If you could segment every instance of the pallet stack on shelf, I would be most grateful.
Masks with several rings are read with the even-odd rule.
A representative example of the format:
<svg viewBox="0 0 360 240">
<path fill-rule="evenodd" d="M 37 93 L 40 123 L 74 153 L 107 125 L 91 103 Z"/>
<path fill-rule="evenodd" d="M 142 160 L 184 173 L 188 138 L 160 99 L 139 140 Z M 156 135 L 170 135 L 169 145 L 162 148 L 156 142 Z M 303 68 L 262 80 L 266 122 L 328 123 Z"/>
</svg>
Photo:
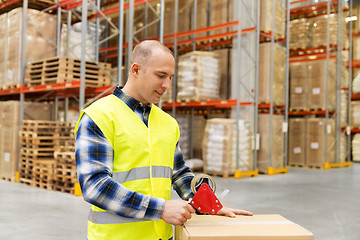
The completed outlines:
<svg viewBox="0 0 360 240">
<path fill-rule="evenodd" d="M 74 124 L 66 122 L 31 120 L 24 120 L 22 126 L 20 133 L 21 151 L 19 170 L 20 182 L 28 185 L 51 190 L 55 190 L 74 194 L 75 190 L 75 184 L 77 183 L 76 172 L 74 138 L 73 134 Z"/>
<path fill-rule="evenodd" d="M 21 128 L 20 135 L 21 150 L 20 161 L 20 182 L 46 189 L 53 189 L 54 169 L 54 153 L 58 135 L 56 122 L 50 121 L 42 121 L 24 120 Z"/>
<path fill-rule="evenodd" d="M 76 81 L 80 81 L 80 68 L 81 60 L 72 58 L 64 57 L 54 57 L 30 62 L 27 67 L 26 73 L 25 84 L 30 86 L 51 84 L 58 83 L 63 83 Z M 87 60 L 85 70 L 85 87 L 96 87 L 107 86 L 111 85 L 111 78 L 105 73 L 111 71 L 111 64 L 98 62 L 98 64 L 88 61 Z M 102 68 L 97 65 L 99 64 Z"/>
<path fill-rule="evenodd" d="M 291 5 L 290 40 L 290 97 L 289 112 L 290 116 L 289 153 L 289 165 L 306 167 L 327 168 L 334 166 L 349 166 L 345 163 L 347 158 L 345 137 L 344 133 L 339 133 L 338 129 L 347 125 L 347 103 L 348 71 L 346 67 L 348 46 L 346 27 L 338 29 L 338 21 L 345 25 L 345 18 L 339 13 L 337 4 L 330 4 L 330 12 L 327 12 L 327 2 L 305 1 L 301 3 L 294 1 Z M 348 6 L 344 5 L 342 9 L 346 12 Z M 336 48 L 340 43 L 342 47 L 340 51 Z M 300 129 L 307 134 L 299 134 Z M 329 33 L 329 42 L 327 42 L 327 33 Z M 340 76 L 340 84 L 336 83 Z M 342 37 L 338 40 L 338 33 Z M 335 119 L 339 116 L 339 122 Z M 339 134 L 339 142 L 336 141 Z M 337 73 L 340 68 L 341 74 Z"/>
</svg>

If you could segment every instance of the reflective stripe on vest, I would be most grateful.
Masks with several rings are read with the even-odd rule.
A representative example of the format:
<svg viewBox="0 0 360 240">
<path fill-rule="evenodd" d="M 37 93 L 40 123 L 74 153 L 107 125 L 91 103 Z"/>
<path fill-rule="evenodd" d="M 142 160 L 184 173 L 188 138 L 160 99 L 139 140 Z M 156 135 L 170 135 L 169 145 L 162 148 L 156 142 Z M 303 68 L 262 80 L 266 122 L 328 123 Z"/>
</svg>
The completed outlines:
<svg viewBox="0 0 360 240">
<path fill-rule="evenodd" d="M 101 212 L 90 210 L 89 216 L 88 219 L 90 222 L 98 224 L 114 224 L 125 223 L 129 223 L 142 222 L 149 221 L 151 220 L 138 219 L 122 217 L 112 213 L 106 212 Z"/>
<path fill-rule="evenodd" d="M 113 179 L 117 181 L 117 182 L 121 184 L 127 182 L 135 180 L 144 179 L 150 178 L 150 167 L 137 167 L 139 168 L 134 168 L 128 171 L 118 172 L 113 173 Z M 155 178 L 167 178 L 171 179 L 172 175 L 172 170 L 170 167 L 162 166 L 152 166 L 151 173 L 152 171 L 152 177 Z"/>
</svg>

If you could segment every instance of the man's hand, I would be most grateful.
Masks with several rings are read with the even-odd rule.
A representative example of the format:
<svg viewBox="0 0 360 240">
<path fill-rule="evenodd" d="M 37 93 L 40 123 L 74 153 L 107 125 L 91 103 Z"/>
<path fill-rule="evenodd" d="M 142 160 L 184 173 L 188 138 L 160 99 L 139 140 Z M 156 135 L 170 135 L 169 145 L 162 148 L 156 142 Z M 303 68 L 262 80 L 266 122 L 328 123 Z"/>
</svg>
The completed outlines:
<svg viewBox="0 0 360 240">
<path fill-rule="evenodd" d="M 183 225 L 187 220 L 191 218 L 191 213 L 195 213 L 195 209 L 185 201 L 183 200 L 166 200 L 165 203 L 164 209 L 161 218 L 162 220 L 169 224 L 176 225 Z"/>
<path fill-rule="evenodd" d="M 237 215 L 244 215 L 251 216 L 254 214 L 252 213 L 244 210 L 236 209 L 235 209 L 224 207 L 218 211 L 217 214 L 218 215 L 222 215 L 230 217 L 234 217 L 233 218 Z"/>
</svg>

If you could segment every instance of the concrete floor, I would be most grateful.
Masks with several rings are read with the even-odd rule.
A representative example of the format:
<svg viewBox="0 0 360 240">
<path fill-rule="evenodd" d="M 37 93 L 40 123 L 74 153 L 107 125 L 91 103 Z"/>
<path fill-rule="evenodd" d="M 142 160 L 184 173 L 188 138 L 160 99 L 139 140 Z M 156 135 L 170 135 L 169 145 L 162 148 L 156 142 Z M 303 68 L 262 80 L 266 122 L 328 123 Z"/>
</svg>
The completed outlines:
<svg viewBox="0 0 360 240">
<path fill-rule="evenodd" d="M 245 209 L 258 214 L 279 214 L 311 231 L 315 236 L 315 240 L 360 240 L 360 164 L 355 163 L 349 168 L 343 168 L 327 170 L 298 169 L 290 168 L 288 173 L 271 176 L 263 175 L 253 178 L 236 179 L 230 178 L 215 178 L 218 196 L 226 187 L 231 191 L 222 201 L 225 206 Z M 0 240 L 75 240 L 86 239 L 86 223 L 89 207 L 81 198 L 69 194 L 41 189 L 17 183 L 13 183 L 0 180 Z"/>
</svg>

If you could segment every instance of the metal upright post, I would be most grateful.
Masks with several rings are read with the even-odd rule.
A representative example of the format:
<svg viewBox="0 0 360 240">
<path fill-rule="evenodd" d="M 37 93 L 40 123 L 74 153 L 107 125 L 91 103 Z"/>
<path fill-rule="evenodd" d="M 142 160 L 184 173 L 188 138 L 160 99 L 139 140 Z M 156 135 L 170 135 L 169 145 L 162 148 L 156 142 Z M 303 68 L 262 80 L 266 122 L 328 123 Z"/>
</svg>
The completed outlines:
<svg viewBox="0 0 360 240">
<path fill-rule="evenodd" d="M 348 87 L 347 108 L 348 110 L 347 115 L 347 126 L 346 130 L 347 136 L 347 161 L 351 162 L 351 104 L 352 84 L 352 21 L 349 21 L 349 59 L 348 69 L 349 73 L 348 82 Z M 349 16 L 352 17 L 352 6 L 353 1 L 349 0 Z"/>
<path fill-rule="evenodd" d="M 193 5 L 194 9 L 193 14 L 193 30 L 197 29 L 197 0 L 194 0 L 194 4 Z M 196 49 L 196 44 L 195 37 L 196 39 L 196 34 L 194 33 L 192 37 L 192 50 L 195 51 Z"/>
<path fill-rule="evenodd" d="M 178 75 L 177 77 L 178 69 L 177 63 L 178 61 L 177 57 L 178 55 L 177 43 L 178 41 L 177 37 L 178 27 L 178 0 L 175 0 L 174 5 L 175 3 L 174 12 L 174 50 L 175 68 L 175 73 L 173 78 L 172 95 L 172 101 L 174 102 L 176 101 L 177 85 L 177 81 Z M 175 117 L 176 117 L 176 109 L 174 105 L 172 108 L 172 116 Z"/>
<path fill-rule="evenodd" d="M 269 149 L 268 159 L 269 167 L 272 167 L 272 147 L 273 133 L 272 129 L 273 119 L 273 92 L 274 72 L 274 47 L 275 41 L 274 37 L 275 19 L 275 0 L 272 0 L 272 14 L 271 35 L 271 41 L 270 62 L 270 107 L 269 132 Z"/>
<path fill-rule="evenodd" d="M 254 127 L 253 152 L 253 170 L 257 169 L 257 154 L 258 146 L 259 140 L 258 142 L 259 137 L 258 130 L 258 95 L 259 75 L 259 54 L 260 34 L 260 0 L 257 0 L 257 11 L 256 15 L 257 19 L 256 26 L 256 53 L 255 81 L 255 101 L 254 106 L 255 104 L 254 115 Z"/>
<path fill-rule="evenodd" d="M 160 23 L 159 36 L 159 40 L 162 44 L 163 42 L 163 34 L 164 30 L 163 32 L 164 26 L 164 10 L 165 4 L 164 0 L 160 0 Z"/>
<path fill-rule="evenodd" d="M 341 128 L 340 124 L 341 118 L 341 90 L 342 68 L 342 45 L 343 47 L 342 41 L 343 37 L 342 33 L 343 27 L 343 0 L 338 0 L 338 7 L 337 30 L 337 41 L 336 74 L 336 86 L 335 90 L 336 95 L 335 118 L 335 162 L 338 162 L 340 160 L 341 138 Z"/>
<path fill-rule="evenodd" d="M 325 93 L 329 92 L 329 63 L 330 55 L 329 57 L 330 51 L 330 32 L 329 30 L 330 26 L 329 22 L 330 10 L 330 1 L 328 1 L 327 4 L 327 27 L 326 31 L 327 35 L 326 40 L 326 86 Z M 328 110 L 329 101 L 328 94 L 326 94 L 325 117 L 325 124 L 324 128 L 325 134 L 325 144 L 324 151 L 325 157 L 324 159 L 325 163 L 328 163 L 328 128 L 329 108 Z"/>
<path fill-rule="evenodd" d="M 242 1 L 238 1 L 238 19 L 237 40 L 237 73 L 238 81 L 236 85 L 236 99 L 237 97 L 236 106 L 236 169 L 238 170 L 240 167 L 240 162 L 239 164 L 240 158 L 240 151 L 239 147 L 240 139 L 239 141 L 240 136 L 239 131 L 240 108 L 240 104 L 241 98 L 240 99 L 241 92 L 240 94 L 241 86 L 241 51 L 242 45 L 241 47 L 242 37 L 242 29 L 241 25 L 242 21 L 241 22 L 242 5 Z"/>
<path fill-rule="evenodd" d="M 128 21 L 128 54 L 127 67 L 130 68 L 130 59 L 133 46 L 133 33 L 134 15 L 134 0 L 129 0 Z M 128 69 L 126 69 L 127 74 L 128 73 Z"/>
<path fill-rule="evenodd" d="M 159 40 L 162 44 L 163 42 L 163 36 L 164 20 L 164 0 L 160 0 L 160 23 L 159 36 Z M 162 108 L 162 103 L 161 98 L 158 104 L 159 108 Z"/>
<path fill-rule="evenodd" d="M 117 80 L 119 87 L 122 83 L 122 73 L 123 55 L 123 37 L 124 15 L 124 0 L 120 0 L 119 3 L 119 26 L 118 45 L 118 63 L 117 67 L 118 69 L 117 76 Z"/>
<path fill-rule="evenodd" d="M 56 27 L 57 25 L 56 34 L 56 56 L 59 57 L 60 55 L 60 40 L 61 30 L 60 32 L 61 28 L 61 13 L 60 0 L 58 0 L 57 3 L 57 23 Z"/>
<path fill-rule="evenodd" d="M 66 57 L 69 57 L 70 42 L 71 26 L 71 17 L 72 13 L 71 10 L 68 10 L 67 13 L 68 14 L 67 17 L 67 26 L 66 43 Z"/>
<path fill-rule="evenodd" d="M 100 21 L 99 14 L 100 13 L 96 12 L 96 18 L 95 35 L 95 62 L 98 63 L 99 61 L 99 33 L 102 31 L 99 31 L 100 25 Z M 96 6 L 99 10 L 101 5 L 101 0 L 96 0 Z"/>
<path fill-rule="evenodd" d="M 87 25 L 87 13 L 88 5 L 87 1 L 82 1 L 82 32 L 81 51 L 81 60 L 80 77 L 81 77 L 80 81 L 80 85 L 79 104 L 79 111 L 80 111 L 84 108 L 85 98 L 85 66 L 86 62 L 85 61 L 86 45 Z"/>
<path fill-rule="evenodd" d="M 21 80 L 21 86 L 23 86 L 25 81 L 26 58 L 26 40 L 27 22 L 27 18 L 28 0 L 24 0 L 23 3 L 23 15 L 22 22 L 21 43 L 21 77 L 20 82 Z M 19 129 L 21 129 L 22 121 L 23 123 L 24 113 L 24 106 L 25 94 L 22 92 L 20 92 L 19 121 Z M 19 159 L 17 159 L 16 170 L 19 171 Z M 20 154 L 20 148 L 19 146 L 18 150 L 19 156 Z M 20 145 L 20 141 L 18 139 L 18 146 Z"/>
<path fill-rule="evenodd" d="M 288 123 L 289 119 L 288 119 L 289 99 L 289 38 L 290 30 L 289 32 L 290 22 L 290 5 L 289 1 L 287 1 L 286 8 L 286 57 L 285 65 L 286 63 L 285 70 L 285 120 L 286 128 L 284 146 L 284 167 L 288 166 L 287 165 L 288 159 Z"/>
<path fill-rule="evenodd" d="M 69 107 L 69 97 L 67 96 L 65 97 L 64 106 L 64 122 L 66 122 L 68 118 L 68 115 L 67 115 Z"/>
</svg>

